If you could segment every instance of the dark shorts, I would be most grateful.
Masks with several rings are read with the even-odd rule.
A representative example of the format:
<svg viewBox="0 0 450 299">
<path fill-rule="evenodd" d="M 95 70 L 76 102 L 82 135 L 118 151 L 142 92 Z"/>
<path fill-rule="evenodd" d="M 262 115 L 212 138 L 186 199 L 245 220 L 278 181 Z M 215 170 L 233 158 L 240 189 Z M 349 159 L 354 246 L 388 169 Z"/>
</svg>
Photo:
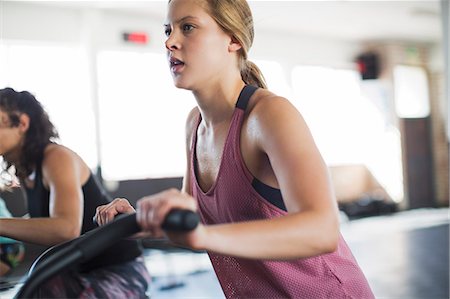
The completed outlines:
<svg viewBox="0 0 450 299">
<path fill-rule="evenodd" d="M 132 261 L 100 268 L 84 273 L 80 273 L 76 271 L 69 271 L 58 275 L 52 278 L 36 291 L 33 298 L 99 298 L 105 299 L 112 298 L 140 299 L 143 298 L 149 298 L 148 293 L 151 280 L 143 259 L 144 258 L 140 257 Z"/>
</svg>

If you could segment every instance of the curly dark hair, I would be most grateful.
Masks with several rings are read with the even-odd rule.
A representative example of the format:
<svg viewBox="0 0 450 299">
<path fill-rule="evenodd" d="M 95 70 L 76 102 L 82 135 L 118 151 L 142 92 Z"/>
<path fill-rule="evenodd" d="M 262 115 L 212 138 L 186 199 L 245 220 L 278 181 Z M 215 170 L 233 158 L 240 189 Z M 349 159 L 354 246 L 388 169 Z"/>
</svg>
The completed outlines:
<svg viewBox="0 0 450 299">
<path fill-rule="evenodd" d="M 11 127 L 15 127 L 19 125 L 20 117 L 21 114 L 26 114 L 30 119 L 28 131 L 26 132 L 19 161 L 14 164 L 16 170 L 15 174 L 19 180 L 23 180 L 33 172 L 37 162 L 42 156 L 46 145 L 53 142 L 60 137 L 55 127 L 49 119 L 48 115 L 41 104 L 30 92 L 26 91 L 18 92 L 11 88 L 0 89 L 0 109 L 8 115 Z M 9 161 L 4 161 L 0 171 L 8 171 L 13 164 Z"/>
</svg>

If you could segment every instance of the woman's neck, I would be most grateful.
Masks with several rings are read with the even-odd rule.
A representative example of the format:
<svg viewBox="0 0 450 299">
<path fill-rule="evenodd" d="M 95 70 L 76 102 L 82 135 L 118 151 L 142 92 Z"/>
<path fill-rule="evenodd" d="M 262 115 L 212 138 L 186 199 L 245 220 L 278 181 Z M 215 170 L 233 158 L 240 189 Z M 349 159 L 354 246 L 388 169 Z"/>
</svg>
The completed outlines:
<svg viewBox="0 0 450 299">
<path fill-rule="evenodd" d="M 195 97 L 201 114 L 206 126 L 213 126 L 216 124 L 222 123 L 225 121 L 229 121 L 234 110 L 236 102 L 241 91 L 245 84 L 242 80 L 227 83 L 220 83 L 216 85 L 210 85 L 200 90 L 193 91 L 194 97 Z"/>
</svg>

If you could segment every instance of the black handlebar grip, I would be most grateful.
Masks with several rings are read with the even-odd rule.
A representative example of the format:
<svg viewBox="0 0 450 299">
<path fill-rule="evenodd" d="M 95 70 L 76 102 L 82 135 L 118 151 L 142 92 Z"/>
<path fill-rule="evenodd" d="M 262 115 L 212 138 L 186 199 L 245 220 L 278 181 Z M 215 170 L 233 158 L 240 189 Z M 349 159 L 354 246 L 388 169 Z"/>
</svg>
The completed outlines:
<svg viewBox="0 0 450 299">
<path fill-rule="evenodd" d="M 167 215 L 162 225 L 163 229 L 168 231 L 185 232 L 190 231 L 195 229 L 199 223 L 199 218 L 198 214 L 190 210 L 176 209 L 172 209 Z"/>
<path fill-rule="evenodd" d="M 185 232 L 190 231 L 196 228 L 199 222 L 199 218 L 198 214 L 190 210 L 176 209 L 172 209 L 166 216 L 166 217 L 162 224 L 162 228 L 165 230 L 172 231 Z M 118 219 L 123 218 L 124 214 L 118 214 L 113 221 L 117 221 Z M 93 220 L 94 225 L 99 225 L 96 221 L 94 215 Z"/>
</svg>

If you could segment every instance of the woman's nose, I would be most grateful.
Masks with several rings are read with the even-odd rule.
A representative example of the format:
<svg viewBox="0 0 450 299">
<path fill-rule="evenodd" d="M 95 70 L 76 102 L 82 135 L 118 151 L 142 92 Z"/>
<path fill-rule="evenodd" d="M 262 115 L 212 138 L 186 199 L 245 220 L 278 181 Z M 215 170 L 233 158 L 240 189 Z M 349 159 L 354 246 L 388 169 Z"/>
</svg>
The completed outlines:
<svg viewBox="0 0 450 299">
<path fill-rule="evenodd" d="M 170 51 L 181 48 L 180 47 L 180 44 L 177 37 L 176 38 L 176 33 L 175 35 L 173 31 L 168 37 L 165 43 L 166 49 Z"/>
</svg>

